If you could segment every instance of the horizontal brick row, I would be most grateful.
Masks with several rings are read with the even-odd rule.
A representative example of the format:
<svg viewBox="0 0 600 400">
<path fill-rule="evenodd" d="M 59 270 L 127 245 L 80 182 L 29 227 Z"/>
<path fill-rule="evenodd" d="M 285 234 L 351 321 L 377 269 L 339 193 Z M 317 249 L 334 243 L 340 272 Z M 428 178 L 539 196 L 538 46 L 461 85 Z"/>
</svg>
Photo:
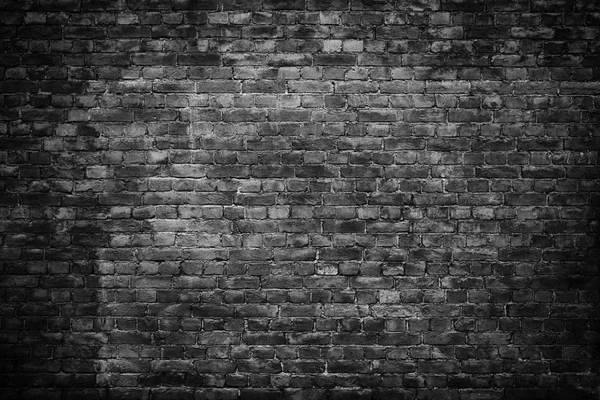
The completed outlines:
<svg viewBox="0 0 600 400">
<path fill-rule="evenodd" d="M 600 10 L 599 6 L 580 0 L 575 1 L 566 5 L 560 2 L 554 1 L 534 0 L 533 2 L 511 1 L 504 3 L 479 0 L 465 1 L 456 0 L 442 1 L 438 0 L 382 1 L 371 2 L 364 0 L 335 0 L 324 2 L 313 0 L 294 0 L 290 1 L 272 0 L 240 2 L 236 0 L 205 0 L 197 2 L 190 2 L 186 0 L 176 0 L 161 2 L 149 0 L 143 1 L 108 1 L 98 4 L 91 0 L 86 0 L 82 2 L 71 0 L 52 1 L 45 0 L 35 5 L 35 11 L 62 11 L 66 12 L 83 11 L 109 11 L 129 9 L 133 11 L 144 10 L 151 10 L 164 12 L 170 10 L 256 10 L 254 9 L 295 11 L 314 10 L 368 10 L 377 11 L 408 10 L 412 11 L 429 10 L 446 10 L 475 12 L 488 11 L 492 12 L 515 11 L 554 11 L 559 7 L 563 6 L 566 11 L 589 11 Z M 2 10 L 30 10 L 34 7 L 31 3 L 11 3 L 2 6 Z"/>
</svg>

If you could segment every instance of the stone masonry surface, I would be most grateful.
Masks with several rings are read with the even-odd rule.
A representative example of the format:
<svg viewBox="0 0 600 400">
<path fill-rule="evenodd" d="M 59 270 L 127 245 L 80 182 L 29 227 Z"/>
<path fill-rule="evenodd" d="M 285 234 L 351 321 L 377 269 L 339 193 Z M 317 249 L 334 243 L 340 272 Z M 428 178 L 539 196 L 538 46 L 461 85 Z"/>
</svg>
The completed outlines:
<svg viewBox="0 0 600 400">
<path fill-rule="evenodd" d="M 0 0 L 0 399 L 118 399 L 179 400 L 224 399 L 347 400 L 351 399 L 548 400 L 599 399 L 600 341 L 599 219 L 600 215 L 600 1 L 587 0 Z"/>
</svg>

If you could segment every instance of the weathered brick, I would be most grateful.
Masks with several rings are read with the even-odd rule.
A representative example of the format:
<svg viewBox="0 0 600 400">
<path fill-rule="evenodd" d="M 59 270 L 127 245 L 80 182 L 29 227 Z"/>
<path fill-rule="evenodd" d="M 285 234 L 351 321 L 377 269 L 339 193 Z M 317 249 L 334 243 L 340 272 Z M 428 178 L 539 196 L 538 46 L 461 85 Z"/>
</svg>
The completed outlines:
<svg viewBox="0 0 600 400">
<path fill-rule="evenodd" d="M 242 86 L 240 82 L 231 81 L 223 80 L 214 80 L 210 81 L 202 81 L 196 83 L 196 93 L 240 93 Z"/>
<path fill-rule="evenodd" d="M 172 53 L 137 53 L 132 56 L 132 60 L 134 64 L 139 65 L 146 65 L 150 66 L 161 65 L 166 65 L 173 66 L 176 64 L 177 58 L 176 54 Z"/>
<path fill-rule="evenodd" d="M 341 11 L 349 9 L 349 2 L 346 0 L 327 0 L 323 1 L 313 0 L 307 0 L 307 10 L 329 10 L 333 11 L 337 10 L 341 10 Z"/>
<path fill-rule="evenodd" d="M 395 111 L 391 110 L 366 110 L 364 111 L 360 110 L 358 116 L 359 121 L 370 122 L 392 122 L 397 121 L 398 117 Z"/>
<path fill-rule="evenodd" d="M 263 5 L 264 9 L 273 10 L 301 10 L 305 8 L 304 0 L 294 0 L 290 1 L 276 0 L 264 0 Z"/>
<path fill-rule="evenodd" d="M 333 88 L 332 84 L 328 82 L 310 81 L 304 81 L 300 82 L 292 81 L 287 84 L 291 93 L 328 93 L 332 92 Z"/>
<path fill-rule="evenodd" d="M 473 111 L 469 110 L 450 110 L 448 117 L 449 122 L 490 122 L 492 119 L 492 114 L 490 111 L 482 110 Z"/>
<path fill-rule="evenodd" d="M 283 82 L 277 81 L 245 81 L 242 85 L 242 92 L 247 93 L 285 93 L 285 86 Z"/>
<path fill-rule="evenodd" d="M 349 81 L 345 82 L 340 82 L 335 84 L 335 93 L 341 93 L 345 94 L 350 93 L 376 93 L 378 90 L 378 85 L 373 82 Z"/>
<path fill-rule="evenodd" d="M 195 53 L 191 54 L 177 54 L 177 63 L 180 65 L 212 65 L 217 66 L 221 65 L 221 55 L 217 53 Z"/>
</svg>

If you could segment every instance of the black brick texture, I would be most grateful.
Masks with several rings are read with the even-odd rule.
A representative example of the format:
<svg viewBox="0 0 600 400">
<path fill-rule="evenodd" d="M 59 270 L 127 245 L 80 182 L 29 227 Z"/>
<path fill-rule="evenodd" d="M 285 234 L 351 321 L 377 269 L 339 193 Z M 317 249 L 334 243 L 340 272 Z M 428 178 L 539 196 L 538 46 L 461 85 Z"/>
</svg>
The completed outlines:
<svg viewBox="0 0 600 400">
<path fill-rule="evenodd" d="M 600 393 L 600 167 L 600 1 L 587 0 L 0 0 L 0 396 L 3 400 L 124 399 L 169 400 L 233 399 L 338 400 L 346 399 L 553 400 L 599 399 Z"/>
</svg>

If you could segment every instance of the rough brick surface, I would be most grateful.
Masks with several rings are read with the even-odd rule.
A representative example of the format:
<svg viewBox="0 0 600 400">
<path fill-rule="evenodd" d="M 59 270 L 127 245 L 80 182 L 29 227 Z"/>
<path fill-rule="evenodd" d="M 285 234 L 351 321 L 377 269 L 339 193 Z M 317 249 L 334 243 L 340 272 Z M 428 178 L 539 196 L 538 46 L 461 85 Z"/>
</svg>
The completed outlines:
<svg viewBox="0 0 600 400">
<path fill-rule="evenodd" d="M 600 2 L 583 0 L 0 0 L 0 398 L 16 399 L 311 399 L 598 399 L 600 335 L 599 251 L 600 209 Z"/>
</svg>

